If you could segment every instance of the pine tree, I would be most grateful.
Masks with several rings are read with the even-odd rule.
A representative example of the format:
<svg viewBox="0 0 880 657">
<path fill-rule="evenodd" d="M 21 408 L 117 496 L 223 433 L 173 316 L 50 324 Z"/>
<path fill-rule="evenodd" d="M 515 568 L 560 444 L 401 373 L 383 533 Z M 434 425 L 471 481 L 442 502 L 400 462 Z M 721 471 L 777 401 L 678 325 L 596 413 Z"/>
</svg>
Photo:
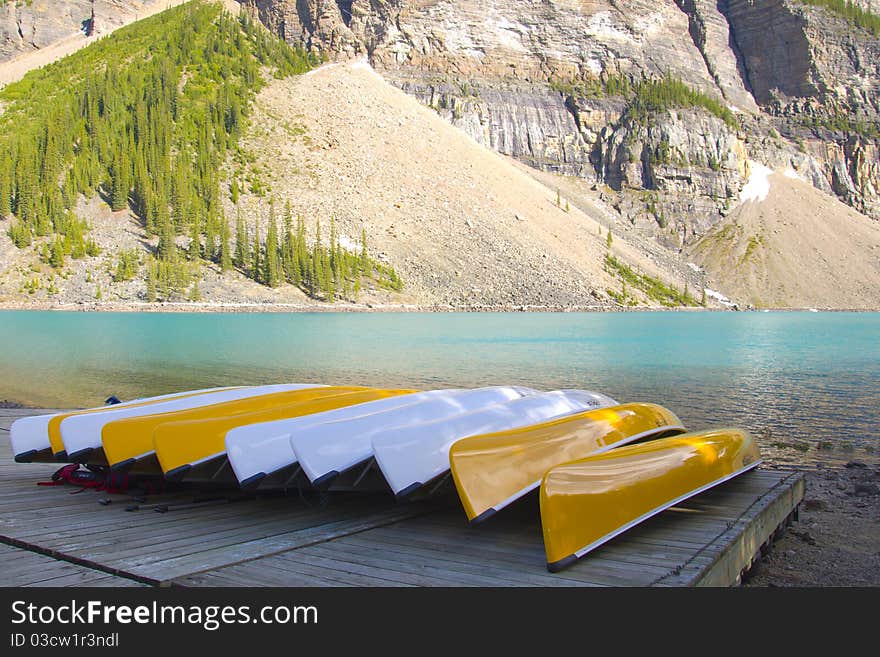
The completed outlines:
<svg viewBox="0 0 880 657">
<path fill-rule="evenodd" d="M 169 217 L 166 215 L 159 229 L 160 233 L 159 241 L 157 249 L 159 259 L 165 262 L 169 262 L 175 258 L 176 250 L 175 234 Z"/>
<path fill-rule="evenodd" d="M 195 261 L 201 258 L 202 254 L 201 242 L 200 240 L 201 234 L 198 221 L 193 221 L 190 226 L 190 241 L 187 248 L 187 252 L 189 259 Z"/>
<path fill-rule="evenodd" d="M 281 249 L 281 265 L 284 275 L 285 280 L 291 283 L 298 284 L 298 274 L 295 263 L 295 238 L 293 234 L 292 217 L 290 202 L 286 202 L 283 220 L 283 230 Z"/>
<path fill-rule="evenodd" d="M 611 249 L 613 239 L 612 238 L 612 234 L 610 229 L 609 227 L 607 234 L 606 245 L 609 250 Z"/>
<path fill-rule="evenodd" d="M 216 237 L 217 227 L 217 221 L 215 215 L 209 215 L 205 225 L 204 238 L 205 236 L 204 255 L 205 260 L 216 261 L 217 259 L 217 241 Z"/>
<path fill-rule="evenodd" d="M 56 236 L 52 243 L 50 254 L 48 261 L 51 266 L 56 269 L 61 269 L 64 265 L 64 248 L 62 239 L 60 237 Z"/>
<path fill-rule="evenodd" d="M 255 224 L 254 229 L 254 235 L 252 247 L 252 257 L 250 275 L 252 279 L 259 283 L 263 283 L 262 277 L 263 273 L 262 258 L 262 246 L 258 231 L 258 224 Z"/>
<path fill-rule="evenodd" d="M 700 305 L 704 307 L 706 306 L 707 301 L 706 294 L 706 290 L 703 286 L 702 291 L 701 300 Z"/>
<path fill-rule="evenodd" d="M 233 262 L 230 244 L 230 231 L 228 222 L 225 216 L 221 218 L 220 249 L 220 261 L 221 271 L 224 273 L 232 269 Z"/>
<path fill-rule="evenodd" d="M 11 212 L 11 199 L 12 195 L 11 191 L 11 182 L 10 161 L 7 159 L 8 153 L 0 153 L 0 158 L 3 158 L 0 162 L 0 219 L 6 218 Z"/>
<path fill-rule="evenodd" d="M 112 211 L 119 211 L 127 208 L 129 191 L 130 187 L 129 182 L 128 163 L 124 148 L 120 148 L 115 160 L 111 168 L 111 184 L 110 203 Z"/>
<path fill-rule="evenodd" d="M 305 221 L 302 217 L 298 215 L 295 241 L 296 257 L 296 269 L 295 284 L 304 286 L 308 289 L 311 289 L 312 283 L 310 277 L 311 269 L 310 258 L 307 246 Z"/>
<path fill-rule="evenodd" d="M 370 271 L 369 256 L 368 256 L 366 231 L 362 227 L 361 238 L 360 270 L 362 275 L 369 275 Z"/>
<path fill-rule="evenodd" d="M 248 269 L 250 265 L 250 250 L 247 231 L 243 218 L 239 210 L 236 215 L 236 244 L 235 253 L 233 261 L 235 266 L 243 273 L 247 275 Z"/>
<path fill-rule="evenodd" d="M 316 235 L 311 258 L 309 280 L 309 292 L 314 298 L 322 291 L 323 275 L 321 264 L 321 239 L 320 224 L 316 221 Z"/>
<path fill-rule="evenodd" d="M 262 278 L 264 283 L 270 287 L 277 287 L 281 281 L 281 270 L 278 255 L 278 245 L 277 228 L 274 210 L 274 206 L 270 206 L 270 214 L 267 232 L 265 262 L 265 270 Z"/>
<path fill-rule="evenodd" d="M 151 303 L 156 301 L 158 297 L 157 290 L 156 271 L 153 263 L 149 263 L 146 281 L 146 301 Z"/>
</svg>

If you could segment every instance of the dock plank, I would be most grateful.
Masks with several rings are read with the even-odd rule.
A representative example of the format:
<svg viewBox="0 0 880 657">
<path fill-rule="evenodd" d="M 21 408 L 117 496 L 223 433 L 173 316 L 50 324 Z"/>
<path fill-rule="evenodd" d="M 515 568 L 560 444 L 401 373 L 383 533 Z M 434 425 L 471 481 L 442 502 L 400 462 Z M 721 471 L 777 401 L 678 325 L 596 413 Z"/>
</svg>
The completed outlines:
<svg viewBox="0 0 880 657">
<path fill-rule="evenodd" d="M 0 574 L 0 586 L 5 587 L 109 586 L 125 587 L 142 586 L 138 582 L 114 576 L 65 561 L 56 559 L 34 552 L 0 543 L 0 560 L 3 564 Z"/>
</svg>

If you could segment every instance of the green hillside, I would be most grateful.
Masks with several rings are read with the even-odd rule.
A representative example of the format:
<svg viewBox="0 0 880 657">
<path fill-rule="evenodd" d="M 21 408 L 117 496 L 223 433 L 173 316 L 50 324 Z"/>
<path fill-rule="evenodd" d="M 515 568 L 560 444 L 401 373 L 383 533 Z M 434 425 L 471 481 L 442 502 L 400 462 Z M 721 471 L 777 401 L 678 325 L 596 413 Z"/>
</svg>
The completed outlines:
<svg viewBox="0 0 880 657">
<path fill-rule="evenodd" d="M 360 275 L 375 277 L 394 287 L 400 280 L 365 254 L 345 254 L 336 243 L 307 250 L 304 230 L 294 231 L 292 220 L 287 222 L 287 233 L 279 237 L 273 222 L 265 236 L 245 230 L 246 239 L 236 244 L 221 200 L 228 187 L 221 179 L 222 167 L 246 129 L 253 98 L 272 76 L 281 78 L 307 71 L 319 62 L 312 56 L 292 48 L 245 15 L 233 16 L 216 4 L 194 1 L 128 26 L 69 57 L 34 72 L 0 92 L 0 217 L 12 217 L 8 233 L 18 248 L 36 248 L 48 265 L 60 270 L 67 259 L 97 255 L 97 247 L 88 237 L 88 221 L 75 213 L 79 198 L 99 195 L 115 211 L 131 209 L 159 244 L 146 263 L 147 299 L 172 298 L 190 285 L 201 261 L 214 261 L 224 269 L 235 267 L 245 275 L 265 285 L 296 284 L 313 297 L 333 300 L 339 290 L 354 289 Z M 131 278 L 139 268 L 133 254 L 120 254 L 120 279 Z M 309 255 L 295 274 L 283 249 Z M 178 247 L 177 235 L 189 237 L 186 248 Z"/>
</svg>

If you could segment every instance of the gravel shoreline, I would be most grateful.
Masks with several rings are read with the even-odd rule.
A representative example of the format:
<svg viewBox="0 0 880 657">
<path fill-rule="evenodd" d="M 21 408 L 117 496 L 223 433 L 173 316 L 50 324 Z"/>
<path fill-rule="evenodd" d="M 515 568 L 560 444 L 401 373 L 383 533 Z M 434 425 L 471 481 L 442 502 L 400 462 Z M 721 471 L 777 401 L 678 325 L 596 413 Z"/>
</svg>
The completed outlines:
<svg viewBox="0 0 880 657">
<path fill-rule="evenodd" d="M 799 518 L 755 565 L 742 584 L 752 587 L 795 587 L 880 586 L 880 464 L 852 461 L 841 467 L 829 467 L 819 462 L 814 469 L 805 470 L 806 484 L 805 497 L 800 507 Z"/>
<path fill-rule="evenodd" d="M 0 310 L 72 311 L 83 312 L 131 312 L 248 313 L 297 313 L 327 312 L 331 313 L 412 312 L 416 313 L 443 312 L 459 313 L 464 312 L 682 312 L 738 312 L 733 309 L 692 307 L 632 307 L 593 305 L 576 306 L 500 305 L 478 304 L 457 306 L 448 305 L 392 304 L 369 303 L 355 304 L 340 302 L 331 304 L 323 303 L 255 303 L 249 304 L 218 302 L 118 302 L 50 303 L 39 301 L 0 301 Z M 818 310 L 810 308 L 764 308 L 758 309 L 741 309 L 740 312 L 801 312 Z M 880 308 L 870 309 L 826 308 L 820 312 L 857 312 L 861 313 L 880 312 Z"/>
</svg>

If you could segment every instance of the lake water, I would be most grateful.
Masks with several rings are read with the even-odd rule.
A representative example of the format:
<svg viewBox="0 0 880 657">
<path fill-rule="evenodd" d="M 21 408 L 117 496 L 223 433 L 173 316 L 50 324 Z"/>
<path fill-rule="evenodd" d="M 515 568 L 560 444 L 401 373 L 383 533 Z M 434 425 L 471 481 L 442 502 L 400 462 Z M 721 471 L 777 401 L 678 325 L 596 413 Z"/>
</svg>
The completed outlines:
<svg viewBox="0 0 880 657">
<path fill-rule="evenodd" d="M 820 456 L 874 455 L 880 450 L 880 313 L 719 313 L 701 312 L 430 314 L 269 313 L 215 314 L 100 313 L 0 311 L 0 398 L 42 407 L 98 406 L 111 393 L 124 399 L 203 387 L 274 382 L 310 382 L 427 388 L 514 384 L 544 389 L 571 387 L 600 390 L 620 401 L 655 401 L 675 411 L 690 429 L 733 424 L 754 431 L 773 460 L 796 462 Z"/>
</svg>

